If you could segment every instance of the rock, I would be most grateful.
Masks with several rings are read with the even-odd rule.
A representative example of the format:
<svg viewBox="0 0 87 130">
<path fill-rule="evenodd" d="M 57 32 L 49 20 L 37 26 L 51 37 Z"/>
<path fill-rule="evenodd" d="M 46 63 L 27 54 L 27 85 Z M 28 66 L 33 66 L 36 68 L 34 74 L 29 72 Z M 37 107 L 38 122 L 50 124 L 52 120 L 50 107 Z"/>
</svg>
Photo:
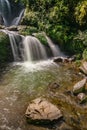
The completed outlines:
<svg viewBox="0 0 87 130">
<path fill-rule="evenodd" d="M 83 93 L 79 93 L 77 96 L 77 97 L 81 102 L 83 100 L 86 95 Z"/>
<path fill-rule="evenodd" d="M 71 58 L 65 57 L 56 57 L 56 59 L 55 57 L 53 61 L 57 63 L 61 62 L 66 63 L 68 63 L 74 61 L 76 59 L 73 57 L 69 57 Z"/>
<path fill-rule="evenodd" d="M 29 122 L 31 122 L 31 121 L 35 123 L 35 122 L 39 121 L 38 122 L 42 123 L 46 123 L 56 120 L 60 119 L 62 116 L 62 114 L 60 110 L 54 105 L 45 99 L 43 98 L 38 98 L 34 100 L 33 100 L 29 105 L 26 111 L 25 115 Z"/>
<path fill-rule="evenodd" d="M 2 15 L 0 13 L 0 25 L 4 25 L 4 21 Z"/>
<path fill-rule="evenodd" d="M 6 28 L 7 30 L 12 31 L 18 31 L 18 27 L 14 25 L 13 26 L 7 27 Z"/>
<path fill-rule="evenodd" d="M 81 67 L 79 68 L 86 76 L 87 74 L 87 62 L 85 62 L 87 61 L 83 62 Z"/>
<path fill-rule="evenodd" d="M 53 62 L 63 62 L 63 58 L 61 57 L 57 57 L 53 59 Z"/>
<path fill-rule="evenodd" d="M 79 98 L 80 104 L 86 103 L 87 101 L 87 96 L 83 93 L 79 93 L 77 96 L 78 100 Z"/>
<path fill-rule="evenodd" d="M 84 79 L 75 84 L 73 88 L 73 93 L 76 94 L 82 93 L 85 89 L 86 81 L 87 79 L 85 77 Z"/>
<path fill-rule="evenodd" d="M 57 83 L 56 82 L 52 82 L 54 83 L 51 83 L 48 85 L 48 89 L 51 90 L 55 90 L 61 86 Z"/>
<path fill-rule="evenodd" d="M 86 96 L 81 100 L 80 104 L 83 104 L 87 102 L 87 96 Z"/>
</svg>

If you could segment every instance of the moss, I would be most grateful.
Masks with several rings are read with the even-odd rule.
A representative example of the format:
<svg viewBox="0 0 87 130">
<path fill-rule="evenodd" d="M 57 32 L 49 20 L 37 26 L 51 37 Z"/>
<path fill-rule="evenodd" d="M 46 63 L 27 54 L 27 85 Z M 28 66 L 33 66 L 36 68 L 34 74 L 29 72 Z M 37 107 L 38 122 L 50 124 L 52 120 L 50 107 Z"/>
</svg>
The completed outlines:
<svg viewBox="0 0 87 130">
<path fill-rule="evenodd" d="M 38 31 L 36 27 L 30 26 L 20 26 L 19 28 L 19 32 L 20 34 L 25 36 L 28 35 L 32 35 L 33 33 L 37 33 Z"/>
<path fill-rule="evenodd" d="M 47 40 L 43 34 L 37 33 L 35 37 L 37 37 L 43 45 L 47 45 Z"/>
<path fill-rule="evenodd" d="M 6 62 L 11 61 L 12 58 L 10 57 L 12 57 L 10 45 L 9 39 L 8 35 L 3 32 L 0 32 L 0 63 L 2 63 L 2 64 Z M 10 51 L 9 52 L 9 50 L 10 50 Z"/>
</svg>

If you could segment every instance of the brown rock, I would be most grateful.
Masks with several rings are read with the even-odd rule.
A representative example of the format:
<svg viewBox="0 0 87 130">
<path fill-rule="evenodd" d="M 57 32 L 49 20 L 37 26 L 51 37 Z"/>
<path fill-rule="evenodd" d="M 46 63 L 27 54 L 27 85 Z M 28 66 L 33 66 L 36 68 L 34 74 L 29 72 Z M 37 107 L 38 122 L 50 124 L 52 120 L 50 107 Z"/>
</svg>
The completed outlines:
<svg viewBox="0 0 87 130">
<path fill-rule="evenodd" d="M 28 121 L 32 121 L 31 120 L 35 122 L 36 121 L 38 120 L 39 121 L 43 120 L 42 121 L 44 122 L 57 120 L 61 118 L 62 116 L 62 114 L 60 110 L 54 105 L 45 99 L 43 98 L 38 98 L 34 100 L 29 104 L 29 105 L 26 111 L 25 116 L 27 117 Z"/>
<path fill-rule="evenodd" d="M 82 93 L 85 89 L 85 87 L 87 79 L 85 77 L 84 79 L 76 83 L 73 88 L 73 93 L 76 94 Z"/>
<path fill-rule="evenodd" d="M 87 62 L 85 62 L 87 61 L 83 62 L 81 67 L 79 68 L 86 76 L 87 74 Z"/>
</svg>

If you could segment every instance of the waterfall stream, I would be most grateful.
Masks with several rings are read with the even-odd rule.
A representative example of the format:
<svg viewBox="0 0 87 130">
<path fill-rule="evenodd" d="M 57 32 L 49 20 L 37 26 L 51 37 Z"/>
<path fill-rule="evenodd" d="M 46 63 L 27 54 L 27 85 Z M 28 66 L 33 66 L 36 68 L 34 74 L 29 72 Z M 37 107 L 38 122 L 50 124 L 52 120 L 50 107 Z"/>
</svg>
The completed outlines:
<svg viewBox="0 0 87 130">
<path fill-rule="evenodd" d="M 8 34 L 10 42 L 10 44 L 11 46 L 14 59 L 14 61 L 18 62 L 20 61 L 24 62 L 28 62 L 37 61 L 46 60 L 50 58 L 48 55 L 46 47 L 35 37 L 33 36 L 23 36 L 19 34 L 16 32 L 5 30 L 0 30 L 2 31 L 7 34 Z M 48 43 L 49 49 L 50 49 L 52 54 L 51 53 L 51 57 L 62 56 L 63 56 L 63 54 L 60 50 L 58 46 L 53 43 L 50 39 L 50 38 L 45 35 L 46 38 Z"/>
<path fill-rule="evenodd" d="M 24 9 L 21 9 L 18 11 L 16 16 L 13 14 L 11 5 L 9 1 L 7 0 L 0 0 L 0 17 L 2 17 L 2 23 L 0 23 L 6 26 L 17 25 L 18 25 L 24 12 Z"/>
</svg>

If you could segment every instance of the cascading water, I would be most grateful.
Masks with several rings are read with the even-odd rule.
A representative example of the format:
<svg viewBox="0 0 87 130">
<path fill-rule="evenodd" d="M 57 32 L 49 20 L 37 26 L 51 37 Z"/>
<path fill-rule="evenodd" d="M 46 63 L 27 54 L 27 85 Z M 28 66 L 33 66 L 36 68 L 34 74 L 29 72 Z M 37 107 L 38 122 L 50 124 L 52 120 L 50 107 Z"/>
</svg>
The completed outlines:
<svg viewBox="0 0 87 130">
<path fill-rule="evenodd" d="M 25 36 L 25 37 L 14 32 L 6 30 L 0 30 L 2 31 L 7 34 L 8 34 L 11 46 L 14 59 L 14 61 L 20 61 L 27 62 L 25 61 L 29 62 L 37 60 L 46 60 L 47 58 L 47 56 L 46 51 L 44 47 L 36 37 L 30 36 Z"/>
<path fill-rule="evenodd" d="M 47 54 L 46 48 L 45 47 L 36 37 L 32 36 L 24 36 L 20 35 L 16 32 L 14 32 L 6 30 L 0 30 L 2 31 L 7 34 L 8 34 L 11 46 L 14 59 L 14 61 L 30 62 L 35 61 L 46 60 L 50 57 Z M 45 36 L 47 40 L 49 47 L 50 50 L 51 48 L 52 55 L 53 57 L 60 56 L 64 56 L 62 52 L 60 50 L 57 45 L 54 44 L 48 36 L 47 37 L 45 33 Z"/>
<path fill-rule="evenodd" d="M 8 21 L 10 21 L 11 12 L 11 8 L 10 4 L 8 0 L 0 0 L 0 15 L 2 16 L 4 23 L 3 24 L 7 26 L 8 26 Z"/>
<path fill-rule="evenodd" d="M 60 50 L 57 44 L 56 46 L 51 39 L 44 33 L 43 33 L 47 40 L 49 46 L 51 50 L 54 57 L 61 56 L 63 56 L 63 54 Z"/>
<path fill-rule="evenodd" d="M 24 12 L 24 9 L 21 9 L 17 12 L 16 17 L 12 11 L 12 8 L 10 2 L 7 0 L 0 0 L 0 17 L 2 17 L 3 21 L 3 23 L 2 24 L 6 26 L 17 25 L 18 25 Z"/>
<path fill-rule="evenodd" d="M 26 36 L 23 42 L 24 48 L 24 61 L 27 61 L 38 60 L 45 59 L 43 60 L 47 59 L 47 55 L 44 47 L 37 38 L 30 36 Z"/>
</svg>

